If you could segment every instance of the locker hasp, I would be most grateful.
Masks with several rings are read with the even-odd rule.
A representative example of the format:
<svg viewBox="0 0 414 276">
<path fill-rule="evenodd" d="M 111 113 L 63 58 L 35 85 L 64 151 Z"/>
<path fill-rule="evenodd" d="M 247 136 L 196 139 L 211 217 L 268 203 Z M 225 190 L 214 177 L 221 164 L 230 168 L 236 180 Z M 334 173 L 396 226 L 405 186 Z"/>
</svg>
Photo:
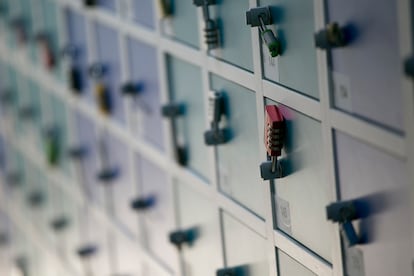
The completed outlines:
<svg viewBox="0 0 414 276">
<path fill-rule="evenodd" d="M 144 84 L 141 82 L 128 82 L 121 86 L 121 91 L 123 95 L 136 96 L 142 92 L 143 92 L 144 88 Z"/>
<path fill-rule="evenodd" d="M 67 217 L 63 216 L 61 216 L 54 218 L 50 223 L 50 227 L 57 233 L 61 232 L 66 229 L 69 225 L 69 220 Z"/>
<path fill-rule="evenodd" d="M 98 247 L 94 245 L 90 244 L 91 245 L 86 245 L 82 247 L 79 248 L 76 252 L 78 256 L 82 259 L 91 257 L 97 253 L 98 251 Z"/>
<path fill-rule="evenodd" d="M 183 244 L 185 244 L 192 245 L 192 244 L 195 240 L 197 236 L 197 229 L 195 228 L 189 228 L 191 229 L 172 231 L 169 235 L 169 241 L 177 247 L 177 249 L 181 250 Z"/>
<path fill-rule="evenodd" d="M 334 22 L 327 25 L 326 28 L 319 31 L 314 35 L 315 45 L 318 48 L 326 50 L 328 49 L 335 48 L 343 47 L 347 45 L 348 43 L 346 36 L 345 29 L 337 24 L 339 23 Z"/>
<path fill-rule="evenodd" d="M 76 94 L 80 94 L 83 88 L 83 82 L 81 69 L 77 65 L 76 67 L 75 62 L 79 55 L 79 50 L 76 46 L 72 45 L 68 45 L 62 49 L 62 57 L 65 57 L 69 62 L 70 63 L 68 73 L 69 88 Z"/>
<path fill-rule="evenodd" d="M 206 131 L 204 135 L 205 144 L 209 146 L 213 145 L 217 145 L 227 143 L 230 139 L 231 134 L 229 129 L 225 128 L 220 128 L 220 123 L 222 118 L 225 114 L 225 98 L 223 92 L 218 92 L 212 91 L 209 95 L 209 108 L 208 113 L 211 126 L 211 129 Z"/>
<path fill-rule="evenodd" d="M 203 17 L 205 25 L 203 30 L 204 32 L 205 41 L 208 50 L 211 50 L 219 47 L 219 30 L 215 21 L 211 19 L 209 10 L 209 6 L 211 5 L 215 5 L 217 1 L 213 0 L 193 0 L 193 4 L 198 7 L 202 7 L 203 15 Z"/>
<path fill-rule="evenodd" d="M 223 268 L 216 271 L 216 276 L 244 276 L 248 275 L 246 272 L 247 269 L 246 266 L 237 266 L 235 267 Z"/>
<path fill-rule="evenodd" d="M 94 79 L 96 83 L 95 84 L 95 96 L 97 103 L 99 111 L 104 115 L 109 115 L 112 111 L 112 101 L 110 92 L 107 86 L 104 82 L 104 77 L 108 70 L 107 70 L 106 66 L 100 63 L 96 63 L 89 67 L 89 73 L 90 77 Z"/>
<path fill-rule="evenodd" d="M 253 8 L 246 12 L 246 23 L 252 27 L 259 27 L 261 37 L 263 41 L 266 45 L 270 53 L 271 57 L 276 57 L 281 54 L 281 46 L 280 41 L 276 37 L 272 30 L 269 29 L 265 26 L 273 24 L 273 21 L 271 15 L 270 7 L 263 7 Z"/>
<path fill-rule="evenodd" d="M 360 239 L 351 221 L 359 219 L 359 217 L 356 206 L 354 201 L 344 201 L 340 202 L 332 203 L 326 207 L 327 217 L 328 220 L 339 223 L 341 227 L 341 231 L 343 235 L 346 239 L 349 246 L 353 246 L 360 243 Z"/>
<path fill-rule="evenodd" d="M 130 205 L 133 210 L 138 211 L 144 211 L 150 209 L 153 205 L 154 207 L 155 201 L 156 201 L 155 196 L 149 196 L 147 197 L 139 197 L 133 200 Z"/>
<path fill-rule="evenodd" d="M 277 158 L 281 155 L 281 151 L 283 147 L 283 141 L 285 133 L 285 124 L 284 119 L 281 113 L 276 105 L 266 105 L 265 108 L 265 122 L 264 139 L 264 143 L 270 162 L 265 162 L 260 165 L 261 175 L 264 180 L 268 180 L 282 177 L 282 169 L 280 164 Z"/>
<path fill-rule="evenodd" d="M 43 192 L 38 190 L 36 190 L 31 192 L 30 192 L 26 199 L 29 206 L 34 208 L 39 207 L 43 205 L 45 201 L 45 196 Z"/>
</svg>

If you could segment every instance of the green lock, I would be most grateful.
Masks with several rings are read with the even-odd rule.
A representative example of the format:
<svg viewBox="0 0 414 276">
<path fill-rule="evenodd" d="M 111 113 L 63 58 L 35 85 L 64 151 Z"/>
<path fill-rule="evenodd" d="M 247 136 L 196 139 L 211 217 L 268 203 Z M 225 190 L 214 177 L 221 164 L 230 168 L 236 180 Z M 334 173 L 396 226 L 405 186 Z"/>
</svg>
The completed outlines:
<svg viewBox="0 0 414 276">
<path fill-rule="evenodd" d="M 60 156 L 60 152 L 59 137 L 57 129 L 51 129 L 46 133 L 45 146 L 46 160 L 47 162 L 50 166 L 54 166 L 58 165 Z"/>
</svg>

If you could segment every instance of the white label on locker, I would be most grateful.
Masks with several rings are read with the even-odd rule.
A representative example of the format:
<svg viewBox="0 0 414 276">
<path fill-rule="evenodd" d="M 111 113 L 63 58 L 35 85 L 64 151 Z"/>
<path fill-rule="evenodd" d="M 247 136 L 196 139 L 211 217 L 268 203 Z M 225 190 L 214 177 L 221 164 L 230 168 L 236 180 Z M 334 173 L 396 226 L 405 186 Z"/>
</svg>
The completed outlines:
<svg viewBox="0 0 414 276">
<path fill-rule="evenodd" d="M 277 196 L 276 195 L 275 201 L 276 199 L 277 212 L 276 216 L 278 228 L 279 228 L 283 231 L 288 234 L 292 234 L 291 223 L 290 209 L 289 202 Z"/>
<path fill-rule="evenodd" d="M 365 276 L 364 267 L 364 263 L 363 254 L 362 250 L 361 250 L 356 247 L 351 247 L 346 249 L 346 265 L 347 273 L 348 275 L 357 276 Z"/>
<path fill-rule="evenodd" d="M 173 36 L 175 35 L 174 30 L 172 26 L 172 24 L 170 20 L 171 19 L 166 18 L 161 21 L 162 26 L 161 24 L 164 33 L 169 36 Z"/>
<path fill-rule="evenodd" d="M 333 84 L 334 102 L 336 107 L 347 111 L 352 111 L 351 87 L 349 77 L 343 74 L 335 72 L 332 72 Z"/>
</svg>

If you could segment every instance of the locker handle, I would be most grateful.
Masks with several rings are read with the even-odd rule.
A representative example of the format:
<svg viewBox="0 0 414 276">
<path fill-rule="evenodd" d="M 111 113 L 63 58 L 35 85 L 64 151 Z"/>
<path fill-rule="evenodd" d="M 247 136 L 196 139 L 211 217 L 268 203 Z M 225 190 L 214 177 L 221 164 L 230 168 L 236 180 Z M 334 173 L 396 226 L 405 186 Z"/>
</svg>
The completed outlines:
<svg viewBox="0 0 414 276">
<path fill-rule="evenodd" d="M 69 219 L 65 216 L 60 216 L 55 218 L 50 222 L 50 226 L 54 231 L 58 233 L 61 232 L 66 229 L 69 225 Z"/>
<path fill-rule="evenodd" d="M 341 232 L 348 242 L 348 245 L 351 247 L 362 242 L 356 231 L 351 221 L 361 218 L 356 207 L 355 201 L 344 201 L 332 203 L 326 207 L 327 219 L 333 222 L 339 223 L 341 228 Z"/>
<path fill-rule="evenodd" d="M 234 266 L 236 267 L 224 268 L 220 269 L 216 271 L 216 276 L 243 276 L 248 275 L 247 272 L 247 266 Z"/>
<path fill-rule="evenodd" d="M 143 211 L 147 210 L 155 205 L 156 200 L 155 196 L 150 196 L 146 197 L 139 197 L 135 199 L 131 202 L 131 209 L 135 210 L 136 211 Z"/>
<path fill-rule="evenodd" d="M 89 8 L 94 7 L 96 7 L 98 3 L 97 4 L 97 0 L 84 0 L 84 5 Z"/>
<path fill-rule="evenodd" d="M 198 235 L 198 229 L 196 228 L 189 228 L 191 229 L 182 230 L 178 230 L 174 231 L 169 234 L 169 242 L 176 246 L 178 250 L 181 250 L 183 244 L 187 244 L 190 246 L 193 244 L 196 239 Z"/>
<path fill-rule="evenodd" d="M 214 20 L 211 19 L 209 10 L 209 6 L 217 4 L 215 0 L 193 0 L 193 4 L 198 7 L 202 7 L 203 16 L 204 22 L 205 23 L 203 31 L 204 31 L 205 42 L 208 50 L 211 50 L 219 47 L 219 30 L 217 24 Z"/>
<path fill-rule="evenodd" d="M 211 129 L 206 131 L 204 135 L 205 144 L 209 146 L 216 145 L 225 144 L 231 140 L 231 133 L 230 129 L 226 128 L 220 128 L 220 122 L 222 121 L 222 117 L 226 115 L 226 104 L 225 97 L 224 93 L 212 91 L 209 96 L 209 114 Z"/>
<path fill-rule="evenodd" d="M 121 89 L 122 95 L 135 96 L 139 95 L 140 93 L 144 91 L 144 83 L 142 82 L 128 82 L 123 85 L 122 85 Z"/>
<path fill-rule="evenodd" d="M 321 49 L 326 50 L 334 48 L 338 48 L 347 46 L 349 42 L 349 38 L 347 35 L 345 27 L 341 27 L 338 23 L 334 22 L 333 23 L 327 24 L 326 28 L 319 31 L 314 35 L 315 45 L 316 47 Z"/>
<path fill-rule="evenodd" d="M 90 244 L 88 245 L 86 245 L 80 248 L 76 251 L 77 255 L 82 259 L 88 258 L 93 256 L 94 255 L 98 252 L 98 248 L 96 245 Z"/>
<path fill-rule="evenodd" d="M 270 53 L 271 57 L 276 57 L 281 54 L 281 44 L 279 40 L 275 35 L 272 30 L 269 29 L 265 26 L 273 24 L 273 20 L 271 14 L 270 5 L 265 7 L 261 7 L 253 8 L 246 12 L 246 23 L 252 27 L 259 27 L 261 37 L 263 41 L 266 45 Z"/>
<path fill-rule="evenodd" d="M 87 155 L 87 151 L 88 151 L 86 147 L 82 146 L 73 146 L 75 147 L 71 147 L 67 152 L 68 156 L 72 159 L 78 160 L 82 159 Z"/>
<path fill-rule="evenodd" d="M 162 106 L 161 111 L 162 116 L 166 118 L 170 118 L 172 119 L 176 117 L 183 116 L 185 113 L 185 105 L 181 103 L 172 103 Z"/>
<path fill-rule="evenodd" d="M 109 183 L 116 179 L 119 175 L 119 169 L 117 168 L 106 168 L 97 173 L 97 179 L 103 183 Z"/>
<path fill-rule="evenodd" d="M 30 207 L 39 207 L 43 205 L 45 201 L 45 196 L 43 192 L 38 190 L 35 190 L 30 193 L 27 198 L 27 203 L 28 203 Z"/>
<path fill-rule="evenodd" d="M 267 153 L 268 161 L 262 163 L 260 166 L 261 177 L 265 180 L 270 180 L 280 178 L 284 176 L 283 173 L 282 162 L 277 158 L 281 156 L 281 152 L 284 145 L 284 139 L 286 130 L 284 118 L 282 114 L 276 105 L 266 105 L 265 108 L 265 125 L 264 142 Z"/>
</svg>

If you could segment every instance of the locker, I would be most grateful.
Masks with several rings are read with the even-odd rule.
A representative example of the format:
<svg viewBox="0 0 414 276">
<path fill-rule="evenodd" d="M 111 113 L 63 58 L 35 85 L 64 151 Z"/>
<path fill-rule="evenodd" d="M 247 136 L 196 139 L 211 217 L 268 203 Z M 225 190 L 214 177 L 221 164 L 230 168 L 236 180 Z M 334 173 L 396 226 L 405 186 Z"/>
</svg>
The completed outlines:
<svg viewBox="0 0 414 276">
<path fill-rule="evenodd" d="M 342 26 L 348 28 L 350 44 L 342 48 L 332 49 L 330 53 L 331 61 L 329 65 L 332 81 L 331 90 L 335 107 L 347 112 L 393 129 L 399 132 L 403 132 L 402 96 L 401 77 L 401 56 L 398 36 L 399 30 L 398 21 L 398 2 L 384 0 L 380 1 L 370 1 L 361 2 L 357 1 L 347 2 L 345 6 L 341 1 L 328 1 L 327 9 L 330 22 L 337 22 Z M 381 42 L 386 39 L 386 43 Z"/>
<path fill-rule="evenodd" d="M 271 14 L 274 24 L 268 27 L 274 31 L 281 44 L 281 55 L 276 58 L 271 58 L 267 48 L 261 41 L 262 49 L 262 59 L 265 78 L 281 84 L 306 95 L 313 98 L 319 99 L 318 75 L 316 53 L 314 44 L 315 16 L 314 5 L 313 1 L 301 0 L 288 1 L 278 0 L 260 0 L 260 6 L 271 6 Z"/>
<path fill-rule="evenodd" d="M 132 0 L 133 18 L 133 20 L 139 24 L 149 28 L 151 29 L 155 29 L 155 18 L 154 1 L 138 0 Z"/>
<path fill-rule="evenodd" d="M 181 254 L 184 272 L 186 276 L 194 276 L 215 275 L 216 269 L 223 267 L 223 262 L 220 233 L 219 217 L 217 208 L 207 199 L 193 191 L 180 181 L 176 179 L 175 184 L 177 196 L 179 228 L 187 231 L 189 230 L 194 231 L 194 240 L 188 244 L 183 245 L 181 249 Z"/>
<path fill-rule="evenodd" d="M 221 43 L 217 49 L 211 52 L 212 55 L 220 59 L 228 62 L 249 71 L 253 71 L 252 41 L 250 28 L 245 26 L 246 18 L 245 13 L 249 6 L 249 1 L 247 0 L 240 1 L 236 0 L 218 0 L 215 5 L 211 5 L 212 18 L 216 18 L 218 24 Z"/>
<path fill-rule="evenodd" d="M 269 267 L 266 240 L 255 232 L 244 225 L 239 221 L 224 211 L 221 213 L 222 217 L 223 238 L 224 242 L 226 267 L 238 267 L 247 273 L 242 275 L 254 276 L 269 275 Z"/>
<path fill-rule="evenodd" d="M 325 207 L 332 199 L 331 183 L 326 182 L 326 169 L 323 164 L 324 159 L 322 133 L 320 122 L 314 120 L 294 110 L 282 105 L 277 105 L 285 120 L 286 135 L 280 163 L 281 163 L 284 176 L 274 181 L 274 211 L 276 218 L 276 228 L 292 237 L 328 261 L 332 261 L 331 250 L 333 240 L 330 222 L 326 221 Z M 276 104 L 267 99 L 266 104 Z"/>
<path fill-rule="evenodd" d="M 96 172 L 100 169 L 99 165 L 100 163 L 97 144 L 98 144 L 98 138 L 96 134 L 96 127 L 93 122 L 93 121 L 76 111 L 74 115 L 76 125 L 76 129 L 78 137 L 78 146 L 86 148 L 86 156 L 76 164 L 76 173 L 78 176 L 82 188 L 87 199 L 91 202 L 97 203 L 102 207 L 104 203 L 104 198 L 102 192 L 98 189 L 99 185 L 96 176 Z"/>
<path fill-rule="evenodd" d="M 264 205 L 263 201 L 264 195 L 264 186 L 259 183 L 260 179 L 259 172 L 257 168 L 260 161 L 260 157 L 258 153 L 259 141 L 257 130 L 256 96 L 254 92 L 222 78 L 216 75 L 212 74 L 210 80 L 210 86 L 212 90 L 224 93 L 226 104 L 226 120 L 231 133 L 230 141 L 224 144 L 217 146 L 217 158 L 219 177 L 219 184 L 221 191 L 242 204 L 260 216 L 264 216 Z M 253 194 L 252 189 L 255 191 Z"/>
<path fill-rule="evenodd" d="M 369 145 L 338 131 L 335 133 L 337 172 L 341 200 L 354 200 L 361 217 L 353 223 L 360 240 L 360 244 L 350 247 L 346 245 L 347 241 L 343 239 L 346 269 L 350 275 L 376 275 L 380 276 L 393 274 L 398 275 L 412 275 L 412 261 L 410 253 L 410 246 L 407 242 L 410 238 L 411 233 L 409 228 L 411 216 L 409 198 L 409 192 L 411 185 L 406 172 L 406 165 L 403 161 Z"/>
<path fill-rule="evenodd" d="M 157 59 L 156 49 L 148 45 L 133 39 L 129 39 L 128 44 L 130 81 L 134 84 L 142 84 L 142 91 L 138 92 L 138 95 L 131 95 L 129 100 L 131 103 L 133 116 L 132 121 L 134 133 L 139 137 L 141 137 L 146 141 L 163 150 L 164 148 L 164 135 L 162 127 L 162 118 L 159 111 L 161 107 L 160 100 L 160 92 Z"/>
<path fill-rule="evenodd" d="M 178 41 L 186 44 L 190 46 L 195 48 L 199 48 L 199 44 L 198 21 L 196 7 L 192 3 L 192 1 L 182 0 L 174 0 L 172 7 L 172 15 L 164 18 L 161 22 L 163 33 L 168 36 Z"/>
<path fill-rule="evenodd" d="M 301 264 L 282 251 L 281 250 L 277 250 L 278 264 L 279 274 L 277 275 L 284 276 L 296 275 L 307 276 L 316 276 L 316 275 Z"/>
<path fill-rule="evenodd" d="M 88 65 L 87 63 L 89 59 L 88 48 L 86 37 L 86 22 L 85 17 L 81 14 L 68 8 L 65 12 L 65 17 L 68 39 L 67 43 L 75 48 L 75 56 L 70 56 L 68 57 L 70 65 L 77 68 L 80 72 L 80 79 L 82 90 L 79 95 L 88 102 L 92 103 L 94 99 L 93 95 L 90 90 L 90 82 L 88 76 Z"/>
<path fill-rule="evenodd" d="M 104 67 L 107 71 L 104 76 L 104 81 L 110 94 L 110 100 L 112 108 L 112 114 L 117 121 L 123 125 L 125 124 L 125 115 L 124 104 L 120 90 L 121 73 L 119 39 L 119 35 L 115 29 L 106 26 L 96 22 L 95 27 L 96 35 L 97 61 L 102 62 Z"/>
<path fill-rule="evenodd" d="M 203 134 L 206 124 L 201 81 L 201 73 L 200 68 L 182 61 L 168 55 L 167 60 L 167 67 L 169 86 L 170 101 L 175 104 L 183 105 L 185 110 L 183 115 L 175 119 L 176 127 L 175 132 L 176 146 L 184 147 L 187 161 L 187 166 L 198 175 L 205 179 L 209 179 L 208 173 L 210 164 L 206 158 L 207 154 L 207 148 L 204 144 L 203 139 Z"/>
<path fill-rule="evenodd" d="M 136 159 L 137 174 L 141 185 L 137 199 L 153 199 L 153 203 L 150 207 L 139 212 L 143 229 L 145 236 L 145 244 L 149 251 L 156 256 L 171 269 L 175 269 L 178 262 L 178 256 L 175 248 L 169 242 L 167 237 L 170 230 L 174 228 L 175 224 L 175 219 L 173 197 L 173 184 L 167 179 L 167 174 L 155 164 L 137 154 Z"/>
</svg>

